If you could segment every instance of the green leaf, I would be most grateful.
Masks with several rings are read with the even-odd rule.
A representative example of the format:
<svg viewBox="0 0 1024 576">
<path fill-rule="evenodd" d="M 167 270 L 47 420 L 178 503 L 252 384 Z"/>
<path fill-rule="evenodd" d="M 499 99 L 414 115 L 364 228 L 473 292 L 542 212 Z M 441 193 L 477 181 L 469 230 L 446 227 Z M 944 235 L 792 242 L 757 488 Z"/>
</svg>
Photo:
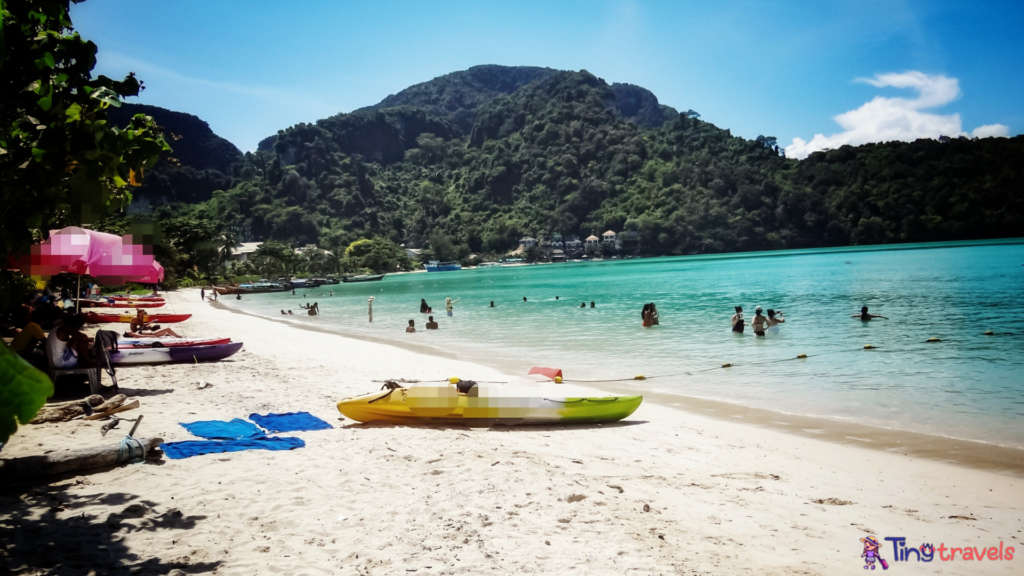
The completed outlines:
<svg viewBox="0 0 1024 576">
<path fill-rule="evenodd" d="M 43 56 L 35 60 L 35 65 L 40 69 L 49 68 L 53 68 L 55 64 L 55 59 L 52 53 L 46 52 Z"/>
<path fill-rule="evenodd" d="M 80 104 L 76 103 L 68 107 L 65 113 L 68 118 L 72 120 L 81 120 L 81 108 Z"/>
<path fill-rule="evenodd" d="M 42 162 L 42 159 L 46 152 L 45 150 L 39 148 L 33 147 L 31 151 L 34 158 L 37 162 Z"/>
<path fill-rule="evenodd" d="M 7 347 L 5 343 L 0 343 L 0 444 L 6 443 L 16 430 L 19 422 L 23 425 L 33 419 L 48 397 L 53 395 L 53 385 L 49 378 Z"/>
<path fill-rule="evenodd" d="M 121 103 L 119 95 L 111 89 L 104 87 L 99 87 L 90 94 L 90 97 L 98 100 L 115 107 L 120 107 Z"/>
</svg>

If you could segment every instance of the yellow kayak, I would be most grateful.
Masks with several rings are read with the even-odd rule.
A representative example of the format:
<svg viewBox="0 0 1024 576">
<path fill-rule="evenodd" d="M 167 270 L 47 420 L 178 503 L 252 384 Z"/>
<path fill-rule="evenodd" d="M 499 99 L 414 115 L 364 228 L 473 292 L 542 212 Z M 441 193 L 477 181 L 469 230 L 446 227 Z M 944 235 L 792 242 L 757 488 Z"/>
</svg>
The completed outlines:
<svg viewBox="0 0 1024 576">
<path fill-rule="evenodd" d="M 407 424 L 429 422 L 458 422 L 472 426 L 489 426 L 494 424 L 599 423 L 618 421 L 631 415 L 641 404 L 643 396 L 573 397 L 542 396 L 542 391 L 536 388 L 514 387 L 473 386 L 466 393 L 460 392 L 455 385 L 440 384 L 436 386 L 420 386 L 382 391 L 343 400 L 337 404 L 340 413 L 346 417 L 360 422 L 383 421 Z"/>
</svg>

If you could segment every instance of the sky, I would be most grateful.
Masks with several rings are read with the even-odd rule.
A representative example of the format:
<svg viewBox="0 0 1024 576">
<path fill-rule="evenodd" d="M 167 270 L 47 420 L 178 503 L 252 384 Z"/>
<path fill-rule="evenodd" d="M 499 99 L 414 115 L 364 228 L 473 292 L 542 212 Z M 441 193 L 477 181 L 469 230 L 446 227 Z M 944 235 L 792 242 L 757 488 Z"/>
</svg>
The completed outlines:
<svg viewBox="0 0 1024 576">
<path fill-rule="evenodd" d="M 1014 136 L 1024 131 L 1024 1 L 869 0 L 764 1 L 754 0 L 656 1 L 652 0 L 401 2 L 218 0 L 90 0 L 71 8 L 75 29 L 99 46 L 97 73 L 119 78 L 134 70 L 147 86 L 138 102 L 194 114 L 244 151 L 254 150 L 260 140 L 298 122 L 309 122 L 369 105 L 414 84 L 479 64 L 526 65 L 588 71 L 607 81 L 636 84 L 652 91 L 664 105 L 699 111 L 703 119 L 742 137 L 775 136 L 791 157 L 848 144 L 944 136 Z"/>
</svg>

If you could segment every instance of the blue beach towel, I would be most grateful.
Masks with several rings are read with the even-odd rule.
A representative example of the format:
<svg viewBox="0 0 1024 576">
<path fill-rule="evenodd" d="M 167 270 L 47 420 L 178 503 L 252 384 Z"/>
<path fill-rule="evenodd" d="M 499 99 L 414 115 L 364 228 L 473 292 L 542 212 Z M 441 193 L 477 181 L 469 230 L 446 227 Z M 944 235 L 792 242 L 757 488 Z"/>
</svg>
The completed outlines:
<svg viewBox="0 0 1024 576">
<path fill-rule="evenodd" d="M 229 422 L 219 421 L 200 421 L 188 423 L 180 423 L 183 427 L 195 436 L 212 440 L 235 440 L 249 438 L 257 438 L 266 436 L 262 429 L 247 421 L 236 418 Z"/>
<path fill-rule="evenodd" d="M 247 438 L 235 440 L 215 441 L 188 441 L 165 443 L 160 446 L 168 458 L 175 459 L 180 459 L 207 454 L 233 452 L 256 449 L 273 451 L 288 450 L 305 447 L 303 439 L 290 437 L 263 437 L 259 438 Z"/>
<path fill-rule="evenodd" d="M 271 432 L 285 432 L 304 431 L 328 429 L 333 428 L 330 424 L 306 412 L 300 412 L 296 413 L 272 414 L 265 415 L 255 414 L 251 414 L 249 418 L 264 428 Z"/>
</svg>

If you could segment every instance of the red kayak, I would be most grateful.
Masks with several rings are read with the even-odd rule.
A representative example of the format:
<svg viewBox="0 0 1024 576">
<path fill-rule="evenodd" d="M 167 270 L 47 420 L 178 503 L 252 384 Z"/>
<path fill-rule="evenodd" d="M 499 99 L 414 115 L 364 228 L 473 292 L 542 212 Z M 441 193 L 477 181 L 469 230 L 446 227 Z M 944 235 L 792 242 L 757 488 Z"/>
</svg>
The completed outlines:
<svg viewBox="0 0 1024 576">
<path fill-rule="evenodd" d="M 89 307 L 94 308 L 158 308 L 164 306 L 164 301 L 155 302 L 157 301 L 131 302 L 119 301 L 111 302 L 103 300 L 79 300 L 80 307 L 85 308 Z"/>
<path fill-rule="evenodd" d="M 205 346 L 227 344 L 231 342 L 231 338 L 212 338 L 190 339 L 166 338 L 168 339 L 137 339 L 132 338 L 120 340 L 118 344 L 118 349 L 139 349 L 169 347 L 198 346 Z"/>
<path fill-rule="evenodd" d="M 132 319 L 136 318 L 136 314 L 103 314 L 91 312 L 84 313 L 85 320 L 90 323 L 130 323 Z M 192 314 L 144 314 L 144 322 L 151 324 L 157 324 L 182 322 L 190 318 Z"/>
<path fill-rule="evenodd" d="M 163 302 L 165 298 L 156 296 L 142 296 L 138 297 L 132 296 L 133 297 L 118 296 L 105 297 L 117 301 L 142 301 L 147 302 L 158 301 Z"/>
</svg>

